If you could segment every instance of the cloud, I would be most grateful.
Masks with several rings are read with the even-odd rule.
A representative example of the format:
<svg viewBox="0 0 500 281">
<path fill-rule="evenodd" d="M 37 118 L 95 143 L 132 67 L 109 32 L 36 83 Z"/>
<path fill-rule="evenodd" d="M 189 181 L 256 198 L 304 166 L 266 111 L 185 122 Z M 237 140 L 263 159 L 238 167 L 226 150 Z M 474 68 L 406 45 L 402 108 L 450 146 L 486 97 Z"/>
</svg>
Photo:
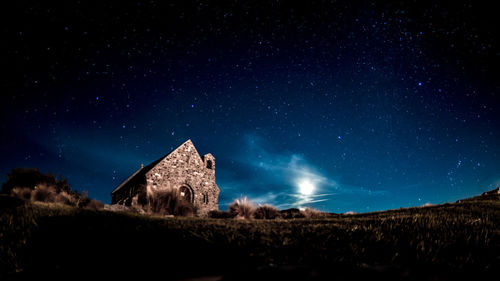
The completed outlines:
<svg viewBox="0 0 500 281">
<path fill-rule="evenodd" d="M 327 201 L 339 188 L 338 182 L 321 172 L 320 169 L 308 161 L 301 155 L 296 153 L 274 152 L 274 147 L 260 138 L 254 135 L 246 135 L 241 150 L 236 154 L 234 159 L 236 168 L 241 171 L 246 170 L 237 177 L 230 178 L 224 177 L 220 180 L 220 185 L 224 188 L 224 192 L 233 196 L 240 197 L 244 195 L 257 204 L 271 204 L 279 208 L 301 207 L 308 206 L 315 203 Z M 314 190 L 309 194 L 303 194 L 299 192 L 299 183 L 305 179 L 314 186 Z M 234 199 L 224 198 L 222 205 L 227 204 Z"/>
<path fill-rule="evenodd" d="M 294 152 L 281 150 L 257 135 L 248 134 L 237 144 L 230 159 L 218 159 L 223 162 L 217 172 L 217 182 L 222 191 L 219 200 L 219 205 L 223 209 L 236 198 L 247 197 L 256 204 L 270 204 L 281 209 L 306 207 L 307 206 L 333 212 L 354 211 L 363 211 L 379 209 L 392 201 L 388 191 L 377 188 L 364 187 L 342 182 L 340 176 L 323 170 L 317 165 L 308 160 L 304 155 Z M 314 187 L 308 186 L 301 190 L 300 186 L 305 182 Z"/>
</svg>

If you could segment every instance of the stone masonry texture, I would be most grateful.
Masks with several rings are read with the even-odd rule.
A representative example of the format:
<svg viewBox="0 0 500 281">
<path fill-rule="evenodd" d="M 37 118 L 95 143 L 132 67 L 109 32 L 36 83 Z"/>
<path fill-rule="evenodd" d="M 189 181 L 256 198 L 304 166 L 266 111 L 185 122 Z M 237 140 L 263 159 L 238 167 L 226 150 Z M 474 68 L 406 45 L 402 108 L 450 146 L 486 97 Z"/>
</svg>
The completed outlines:
<svg viewBox="0 0 500 281">
<path fill-rule="evenodd" d="M 209 153 L 201 157 L 198 153 L 191 140 L 188 140 L 166 156 L 156 161 L 145 167 L 142 167 L 112 192 L 112 204 L 119 204 L 129 206 L 134 203 L 140 202 L 157 191 L 169 189 L 171 188 L 179 191 L 184 198 L 192 203 L 197 209 L 197 215 L 202 216 L 207 216 L 208 212 L 214 210 L 218 210 L 218 199 L 220 190 L 215 181 L 215 159 L 213 155 Z"/>
</svg>

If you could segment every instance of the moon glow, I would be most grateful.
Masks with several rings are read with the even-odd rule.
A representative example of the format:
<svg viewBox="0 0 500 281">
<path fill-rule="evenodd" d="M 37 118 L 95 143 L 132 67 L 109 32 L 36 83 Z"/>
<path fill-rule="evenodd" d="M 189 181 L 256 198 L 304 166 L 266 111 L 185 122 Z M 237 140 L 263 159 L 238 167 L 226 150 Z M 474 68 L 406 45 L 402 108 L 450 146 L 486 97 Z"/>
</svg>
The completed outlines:
<svg viewBox="0 0 500 281">
<path fill-rule="evenodd" d="M 305 196 L 308 196 L 313 194 L 316 188 L 314 184 L 310 179 L 306 178 L 303 178 L 299 180 L 297 184 L 299 193 Z"/>
</svg>

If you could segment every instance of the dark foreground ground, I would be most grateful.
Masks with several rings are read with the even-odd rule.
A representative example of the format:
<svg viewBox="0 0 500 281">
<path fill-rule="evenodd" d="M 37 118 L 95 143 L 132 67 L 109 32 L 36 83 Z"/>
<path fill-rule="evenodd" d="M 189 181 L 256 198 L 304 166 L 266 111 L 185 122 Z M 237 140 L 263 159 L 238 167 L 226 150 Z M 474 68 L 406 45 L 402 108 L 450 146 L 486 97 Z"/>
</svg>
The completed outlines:
<svg viewBox="0 0 500 281">
<path fill-rule="evenodd" d="M 12 197 L 0 196 L 0 280 L 17 279 L 41 280 L 90 278 L 94 279 L 111 278 L 110 280 L 153 277 L 157 280 L 193 279 L 198 280 L 463 280 L 500 280 L 500 195 L 489 195 L 456 203 L 422 208 L 413 208 L 354 215 L 332 215 L 324 219 L 259 220 L 244 221 L 231 219 L 157 218 L 139 215 L 101 211 L 81 210 L 69 207 L 26 202 Z"/>
</svg>

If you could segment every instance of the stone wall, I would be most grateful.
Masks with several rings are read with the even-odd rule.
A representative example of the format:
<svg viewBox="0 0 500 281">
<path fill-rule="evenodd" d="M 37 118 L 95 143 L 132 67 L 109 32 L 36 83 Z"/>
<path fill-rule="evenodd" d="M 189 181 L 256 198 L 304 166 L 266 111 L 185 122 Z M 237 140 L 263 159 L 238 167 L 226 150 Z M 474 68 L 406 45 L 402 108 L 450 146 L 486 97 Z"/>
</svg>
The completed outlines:
<svg viewBox="0 0 500 281">
<path fill-rule="evenodd" d="M 191 202 L 198 210 L 198 215 L 205 216 L 210 210 L 218 210 L 218 197 L 220 191 L 215 181 L 215 158 L 210 154 L 205 155 L 202 159 L 189 139 L 178 148 L 161 161 L 154 167 L 146 173 L 146 191 L 148 195 L 157 190 L 162 190 L 171 188 L 175 189 L 179 189 L 184 186 L 191 190 L 192 194 Z"/>
<path fill-rule="evenodd" d="M 185 196 L 190 198 L 190 200 L 197 209 L 197 214 L 201 216 L 206 216 L 210 210 L 218 210 L 218 199 L 220 191 L 215 181 L 215 158 L 210 153 L 200 157 L 192 142 L 188 140 L 167 156 L 152 163 L 146 168 L 139 170 L 119 188 L 112 192 L 112 204 L 118 204 L 130 206 L 134 201 L 145 202 L 145 198 L 156 191 L 170 189 L 184 190 Z"/>
</svg>

